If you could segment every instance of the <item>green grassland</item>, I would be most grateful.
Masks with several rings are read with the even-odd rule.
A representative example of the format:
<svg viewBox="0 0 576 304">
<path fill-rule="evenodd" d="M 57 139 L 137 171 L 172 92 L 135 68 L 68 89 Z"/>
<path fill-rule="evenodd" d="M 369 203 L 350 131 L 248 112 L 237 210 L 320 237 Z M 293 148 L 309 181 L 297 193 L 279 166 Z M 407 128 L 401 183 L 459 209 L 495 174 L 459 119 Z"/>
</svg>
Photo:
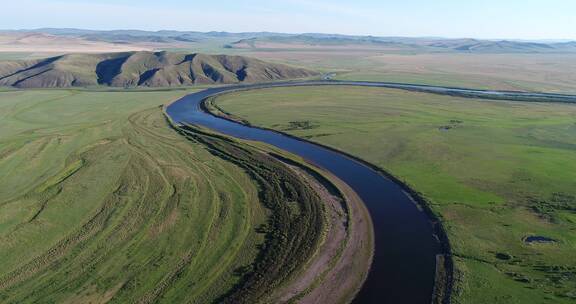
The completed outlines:
<svg viewBox="0 0 576 304">
<path fill-rule="evenodd" d="M 216 105 L 225 111 L 254 125 L 275 129 L 345 151 L 383 168 L 404 181 L 423 195 L 444 223 L 452 245 L 457 269 L 454 296 L 455 303 L 573 303 L 576 298 L 576 261 L 573 256 L 576 249 L 576 134 L 576 105 L 564 104 L 479 100 L 378 88 L 340 87 L 333 86 L 263 89 L 229 94 L 216 98 Z M 546 236 L 558 241 L 554 243 L 525 243 L 522 239 L 528 236 Z"/>
<path fill-rule="evenodd" d="M 232 270 L 250 263 L 257 253 L 256 245 L 263 241 L 263 236 L 253 233 L 254 228 L 265 222 L 265 210 L 258 202 L 256 188 L 247 175 L 227 162 L 214 157 L 198 145 L 193 145 L 169 129 L 157 106 L 184 93 L 98 93 L 66 91 L 3 92 L 0 131 L 1 210 L 0 227 L 1 248 L 0 289 L 3 303 L 35 302 L 39 299 L 50 302 L 104 302 L 112 298 L 116 302 L 138 299 L 148 303 L 161 296 L 166 303 L 185 297 L 208 299 L 221 295 L 239 280 Z"/>
<path fill-rule="evenodd" d="M 256 246 L 263 242 L 263 235 L 253 233 L 254 228 L 265 222 L 266 212 L 258 201 L 256 188 L 247 175 L 233 165 L 214 157 L 199 145 L 193 145 L 168 128 L 158 105 L 184 93 L 100 93 L 65 91 L 20 91 L 5 93 L 1 95 L 0 188 L 0 258 L 0 298 L 3 303 L 54 302 L 122 302 L 137 300 L 144 302 L 172 302 L 183 298 L 212 299 L 226 292 L 240 280 L 233 270 L 250 263 L 258 253 Z"/>
<path fill-rule="evenodd" d="M 137 91 L 115 92 L 76 90 L 11 90 L 0 93 L 0 242 L 0 303 L 127 303 L 240 303 L 275 302 L 277 297 L 302 298 L 320 287 L 329 293 L 331 283 L 323 277 L 333 268 L 350 263 L 339 255 L 348 245 L 349 236 L 332 245 L 340 249 L 327 258 L 328 267 L 320 273 L 307 274 L 305 265 L 324 260 L 322 249 L 335 224 L 328 221 L 332 213 L 326 211 L 324 198 L 293 170 L 267 152 L 282 153 L 262 145 L 242 143 L 193 127 L 172 127 L 159 106 L 183 95 L 188 91 Z M 335 291 L 340 299 L 349 299 L 361 284 L 370 263 L 371 245 L 350 256 L 357 259 L 354 269 L 343 272 L 354 281 L 346 288 Z M 303 276 L 307 276 L 311 285 L 293 285 Z M 298 165 L 301 161 L 283 153 Z"/>
</svg>

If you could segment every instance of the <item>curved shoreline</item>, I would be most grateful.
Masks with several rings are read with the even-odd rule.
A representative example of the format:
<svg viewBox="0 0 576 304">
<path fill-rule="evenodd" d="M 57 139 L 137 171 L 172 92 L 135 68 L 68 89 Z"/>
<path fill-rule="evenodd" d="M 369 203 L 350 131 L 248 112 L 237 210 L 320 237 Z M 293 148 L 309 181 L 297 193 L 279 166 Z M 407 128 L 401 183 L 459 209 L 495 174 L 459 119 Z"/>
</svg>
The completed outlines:
<svg viewBox="0 0 576 304">
<path fill-rule="evenodd" d="M 453 278 L 454 272 L 454 265 L 452 257 L 452 252 L 449 240 L 445 229 L 437 214 L 435 214 L 431 208 L 429 203 L 420 193 L 413 189 L 405 182 L 383 169 L 363 159 L 346 152 L 330 146 L 269 128 L 252 125 L 248 122 L 223 115 L 220 115 L 212 111 L 207 107 L 206 103 L 219 96 L 240 91 L 244 91 L 273 88 L 274 87 L 261 87 L 257 88 L 235 90 L 207 97 L 200 104 L 203 111 L 217 118 L 244 125 L 251 128 L 255 128 L 272 132 L 295 139 L 296 140 L 309 143 L 343 155 L 350 159 L 358 162 L 389 179 L 402 188 L 402 189 L 413 201 L 421 210 L 425 212 L 434 230 L 435 235 L 438 239 L 441 246 L 444 264 L 440 266 L 436 265 L 437 273 L 443 269 L 445 274 L 444 278 L 435 278 L 434 291 L 432 303 L 437 303 L 450 304 L 452 292 L 454 282 Z M 220 108 L 213 104 L 218 110 L 227 115 L 229 115 L 220 109 Z"/>
<path fill-rule="evenodd" d="M 187 95 L 170 105 L 165 112 L 179 123 L 197 124 L 231 137 L 264 142 L 301 157 L 309 163 L 328 171 L 341 178 L 359 194 L 367 206 L 373 219 L 376 236 L 374 263 L 367 280 L 358 295 L 358 301 L 381 303 L 383 297 L 391 301 L 430 302 L 430 297 L 434 303 L 449 303 L 453 286 L 454 265 L 452 260 L 450 243 L 445 229 L 425 198 L 403 181 L 384 170 L 364 160 L 337 149 L 270 129 L 251 126 L 248 122 L 226 117 L 210 112 L 206 105 L 206 101 L 220 95 L 241 91 L 281 87 L 337 85 L 347 86 L 378 87 L 471 98 L 539 102 L 555 102 L 576 103 L 576 95 L 481 90 L 384 82 L 328 81 L 317 81 L 295 81 L 215 87 Z M 427 283 L 429 275 L 432 282 Z M 390 242 L 394 245 L 385 247 Z"/>
<path fill-rule="evenodd" d="M 311 184 L 317 185 L 312 187 L 317 194 L 322 197 L 326 194 L 331 197 L 326 200 L 326 208 L 333 209 L 325 214 L 332 219 L 327 231 L 330 238 L 338 236 L 337 228 L 332 225 L 340 225 L 344 236 L 339 244 L 337 253 L 331 252 L 319 252 L 311 257 L 308 263 L 317 264 L 328 257 L 328 268 L 324 269 L 319 273 L 306 271 L 302 272 L 289 281 L 288 285 L 272 293 L 272 297 L 267 300 L 284 299 L 283 302 L 291 303 L 295 301 L 302 303 L 317 303 L 321 300 L 332 299 L 334 303 L 352 302 L 369 274 L 374 254 L 374 234 L 372 220 L 368 209 L 355 191 L 337 176 L 300 158 L 292 158 L 298 156 L 277 148 L 269 150 L 267 148 L 263 150 L 257 146 L 251 147 L 266 154 L 295 171 L 302 171 L 304 179 L 310 179 Z M 175 101 L 172 101 L 160 107 L 168 125 L 178 133 L 183 132 L 180 125 L 174 122 L 166 111 L 166 107 Z M 305 290 L 298 284 L 301 277 L 308 281 L 312 280 L 311 285 L 305 285 Z M 317 250 L 321 250 L 331 242 L 325 239 Z M 353 270 L 346 269 L 351 262 L 357 265 Z M 342 207 L 341 213 L 335 210 Z M 330 206 L 337 203 L 340 207 Z M 223 135 L 214 133 L 219 137 Z M 232 136 L 228 138 L 236 140 Z"/>
<path fill-rule="evenodd" d="M 302 180 L 309 180 L 313 190 L 320 197 L 326 197 L 322 194 L 328 194 L 332 197 L 325 202 L 328 209 L 331 204 L 339 204 L 336 208 L 324 215 L 332 219 L 330 224 L 324 232 L 336 238 L 338 231 L 332 227 L 333 221 L 340 222 L 344 231 L 344 237 L 338 243 L 339 252 L 330 251 L 324 252 L 318 251 L 307 260 L 306 266 L 299 271 L 283 284 L 279 285 L 280 289 L 270 293 L 269 297 L 263 298 L 264 302 L 292 303 L 296 300 L 300 303 L 316 303 L 320 300 L 331 299 L 328 303 L 342 303 L 351 301 L 361 287 L 370 269 L 374 247 L 372 226 L 370 214 L 363 202 L 353 190 L 336 176 L 321 168 L 313 166 L 298 156 L 274 147 L 262 147 L 256 144 L 244 142 L 247 148 L 276 160 L 279 164 L 296 173 L 300 170 L 304 175 Z M 169 125 L 172 129 L 186 137 L 185 133 L 192 132 L 226 141 L 238 143 L 242 142 L 234 137 L 193 126 L 174 123 L 170 116 L 165 115 Z M 314 264 L 321 265 L 327 262 L 329 267 L 319 272 L 309 272 L 307 268 Z M 300 279 L 307 280 L 313 284 L 302 286 L 298 284 Z M 320 250 L 330 242 L 325 239 L 316 250 Z M 351 262 L 358 265 L 351 270 L 347 268 Z M 335 210 L 339 208 L 343 208 L 340 212 Z"/>
<path fill-rule="evenodd" d="M 443 250 L 442 254 L 445 258 L 445 263 L 443 266 L 446 271 L 447 276 L 445 282 L 439 282 L 437 277 L 435 284 L 435 290 L 439 284 L 446 283 L 446 289 L 440 292 L 445 295 L 438 300 L 432 299 L 438 303 L 450 303 L 450 299 L 453 286 L 454 263 L 453 265 L 451 246 L 445 229 L 437 214 L 431 209 L 428 201 L 417 191 L 413 189 L 405 182 L 385 170 L 358 157 L 336 148 L 302 138 L 269 128 L 255 126 L 230 118 L 216 114 L 203 107 L 206 112 L 216 117 L 248 126 L 252 128 L 256 128 L 273 132 L 301 141 L 310 143 L 343 155 L 353 160 L 358 162 L 389 179 L 402 188 L 402 189 L 413 201 L 429 218 L 431 224 L 435 232 L 435 237 L 437 237 Z"/>
<path fill-rule="evenodd" d="M 303 174 L 303 179 L 308 180 L 310 184 L 323 199 L 327 209 L 333 209 L 325 214 L 331 218 L 326 241 L 318 249 L 318 253 L 310 259 L 301 275 L 290 282 L 291 288 L 278 290 L 278 295 L 285 295 L 275 299 L 282 303 L 334 303 L 352 302 L 361 288 L 369 273 L 374 253 L 374 234 L 371 216 L 365 204 L 353 189 L 335 175 L 304 160 L 292 160 L 289 155 L 280 155 L 275 152 L 269 152 L 270 155 L 289 167 L 293 167 L 297 171 L 301 170 Z M 323 251 L 325 246 L 330 245 L 338 235 L 338 230 L 344 233 L 336 251 Z M 324 269 L 310 269 L 313 265 L 320 266 L 319 262 L 326 258 L 330 260 L 324 262 L 328 267 Z M 303 286 L 307 288 L 302 290 L 301 279 L 307 280 L 310 284 Z M 357 266 L 351 270 L 347 267 L 354 262 Z"/>
</svg>

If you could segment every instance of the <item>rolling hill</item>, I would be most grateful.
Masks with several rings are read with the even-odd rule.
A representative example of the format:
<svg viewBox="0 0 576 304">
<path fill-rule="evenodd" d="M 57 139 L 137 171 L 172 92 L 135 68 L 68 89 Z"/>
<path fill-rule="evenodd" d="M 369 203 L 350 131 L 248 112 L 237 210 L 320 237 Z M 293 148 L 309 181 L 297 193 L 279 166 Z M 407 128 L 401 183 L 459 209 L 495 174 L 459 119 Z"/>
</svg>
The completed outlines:
<svg viewBox="0 0 576 304">
<path fill-rule="evenodd" d="M 264 36 L 241 39 L 229 45 L 234 48 L 244 49 L 279 48 L 296 48 L 319 47 L 331 48 L 338 47 L 362 47 L 433 52 L 470 53 L 576 53 L 576 42 L 551 43 L 522 41 L 499 40 L 460 39 L 426 38 L 386 37 L 313 34 L 302 34 L 289 36 Z"/>
<path fill-rule="evenodd" d="M 266 32 L 209 32 L 165 30 L 157 31 L 131 30 L 107 30 L 109 31 L 60 28 L 42 28 L 27 30 L 0 30 L 0 51 L 9 52 L 23 52 L 82 53 L 92 53 L 181 49 L 198 49 L 202 47 L 209 52 L 215 48 L 260 50 L 265 49 L 359 49 L 405 51 L 423 53 L 472 53 L 503 54 L 526 53 L 524 54 L 576 53 L 576 41 L 554 41 L 540 40 L 534 41 L 512 40 L 494 40 L 463 38 L 459 39 L 438 37 L 388 37 L 314 33 L 293 34 Z"/>
<path fill-rule="evenodd" d="M 212 31 L 208 32 L 163 30 L 156 31 L 134 30 L 90 30 L 67 28 L 39 28 L 41 29 L 23 30 L 0 30 L 0 42 L 2 36 L 17 37 L 32 35 L 43 35 L 48 37 L 73 40 L 77 43 L 93 44 L 97 42 L 127 47 L 132 46 L 147 47 L 147 49 L 132 49 L 135 50 L 144 50 L 170 48 L 181 48 L 194 44 L 211 42 L 219 44 L 224 44 L 233 42 L 238 40 L 250 38 L 272 36 L 276 37 L 287 36 L 294 36 L 291 34 L 273 33 L 265 32 L 254 32 L 236 33 Z"/>
<path fill-rule="evenodd" d="M 531 42 L 517 41 L 503 40 L 497 41 L 470 39 L 455 39 L 451 40 L 445 40 L 433 41 L 427 44 L 429 47 L 445 49 L 458 52 L 476 52 L 499 53 L 538 53 L 561 52 L 576 52 L 576 46 L 572 43 L 553 43 Z"/>
<path fill-rule="evenodd" d="M 0 86 L 10 86 L 24 88 L 43 88 L 89 86 L 100 85 L 118 87 L 134 87 L 139 86 L 156 87 L 181 86 L 199 84 L 229 84 L 243 82 L 258 82 L 309 77 L 317 74 L 313 71 L 279 64 L 269 63 L 251 58 L 239 56 L 195 54 L 186 54 L 163 52 L 153 52 L 141 51 L 135 52 L 97 54 L 70 54 L 43 59 L 0 63 Z"/>
<path fill-rule="evenodd" d="M 367 48 L 390 49 L 419 49 L 422 47 L 410 41 L 406 42 L 380 37 L 366 36 L 331 35 L 325 34 L 302 34 L 296 35 L 263 36 L 241 39 L 228 45 L 233 48 L 246 49 L 259 49 L 264 48 L 268 49 L 281 48 L 343 48 L 358 47 Z"/>
</svg>

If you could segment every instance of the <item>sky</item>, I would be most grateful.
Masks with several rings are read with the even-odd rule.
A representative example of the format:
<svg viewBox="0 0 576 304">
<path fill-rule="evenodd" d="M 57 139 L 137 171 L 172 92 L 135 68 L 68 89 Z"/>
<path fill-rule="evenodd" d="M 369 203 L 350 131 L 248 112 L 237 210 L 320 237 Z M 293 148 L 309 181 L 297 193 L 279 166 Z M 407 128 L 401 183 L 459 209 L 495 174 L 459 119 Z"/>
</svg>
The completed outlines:
<svg viewBox="0 0 576 304">
<path fill-rule="evenodd" d="M 115 29 L 214 31 L 244 32 L 263 31 L 293 33 L 331 33 L 388 36 L 471 38 L 498 39 L 576 39 L 576 0 L 373 0 L 205 0 L 201 1 L 187 0 L 158 0 L 154 1 L 114 0 L 1 0 L 0 29 L 27 29 L 47 27 L 57 27 L 110 30 Z"/>
</svg>

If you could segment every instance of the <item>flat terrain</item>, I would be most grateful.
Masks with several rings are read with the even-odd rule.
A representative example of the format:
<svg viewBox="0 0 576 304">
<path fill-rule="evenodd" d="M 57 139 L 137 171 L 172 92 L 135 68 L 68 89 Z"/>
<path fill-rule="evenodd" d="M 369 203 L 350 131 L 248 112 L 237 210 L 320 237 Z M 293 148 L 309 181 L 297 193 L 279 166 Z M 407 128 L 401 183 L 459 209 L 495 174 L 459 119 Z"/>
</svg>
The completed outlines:
<svg viewBox="0 0 576 304">
<path fill-rule="evenodd" d="M 171 129 L 159 106 L 183 95 L 188 91 L 131 91 L 118 92 L 71 90 L 6 90 L 0 93 L 0 242 L 0 303 L 35 303 L 39 301 L 62 303 L 182 303 L 246 303 L 298 299 L 310 304 L 316 299 L 349 300 L 361 284 L 369 266 L 372 246 L 358 250 L 358 241 L 369 245 L 370 230 L 363 205 L 344 184 L 342 193 L 330 192 L 294 158 L 289 166 L 267 154 L 266 146 L 252 146 L 219 137 L 194 128 Z M 352 262 L 356 266 L 341 272 Z"/>
<path fill-rule="evenodd" d="M 356 50 L 350 48 L 345 50 L 313 49 L 246 50 L 243 54 L 269 61 L 275 61 L 294 64 L 327 72 L 336 72 L 335 79 L 352 80 L 385 81 L 485 89 L 576 93 L 576 77 L 573 71 L 576 69 L 576 54 L 470 54 L 391 52 L 368 50 Z"/>
<path fill-rule="evenodd" d="M 573 72 L 576 67 L 576 55 L 572 54 L 432 54 L 405 55 L 398 54 L 384 54 L 369 57 L 359 63 L 366 66 L 360 70 L 352 67 L 351 72 L 342 74 L 341 79 L 406 82 L 454 86 L 472 88 L 506 90 L 557 92 L 576 92 L 576 77 Z"/>
<path fill-rule="evenodd" d="M 0 32 L 0 52 L 22 52 L 42 54 L 51 53 L 61 54 L 68 53 L 91 53 L 114 52 L 138 51 L 147 50 L 153 50 L 152 45 L 136 44 L 128 44 L 97 41 L 90 41 L 73 37 L 58 36 L 42 33 L 12 33 Z"/>
<path fill-rule="evenodd" d="M 338 87 L 299 87 L 257 90 L 230 94 L 218 98 L 215 103 L 225 111 L 253 124 L 282 131 L 345 151 L 381 167 L 404 181 L 423 195 L 446 226 L 454 253 L 457 271 L 454 298 L 456 303 L 572 303 L 576 298 L 576 266 L 573 255 L 576 245 L 576 191 L 574 185 L 576 178 L 576 106 L 567 104 L 531 103 L 467 99 L 378 88 Z M 550 238 L 553 242 L 527 242 L 532 235 Z"/>
</svg>

